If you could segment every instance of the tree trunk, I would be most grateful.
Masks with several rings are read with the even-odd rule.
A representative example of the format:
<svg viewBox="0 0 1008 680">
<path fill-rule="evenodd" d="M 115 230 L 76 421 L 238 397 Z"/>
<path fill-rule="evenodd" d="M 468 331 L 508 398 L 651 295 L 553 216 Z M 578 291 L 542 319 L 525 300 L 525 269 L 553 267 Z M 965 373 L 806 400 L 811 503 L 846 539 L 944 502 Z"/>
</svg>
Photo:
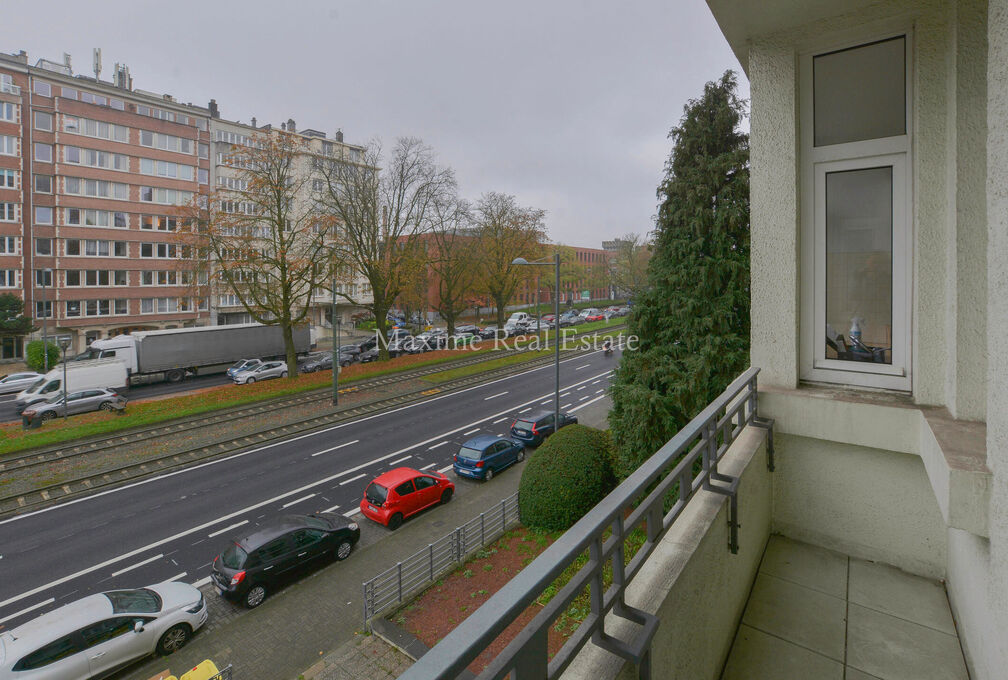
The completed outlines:
<svg viewBox="0 0 1008 680">
<path fill-rule="evenodd" d="M 377 344 L 379 351 L 379 360 L 384 361 L 389 360 L 387 327 L 388 325 L 387 316 L 389 309 L 388 305 L 373 304 L 373 309 L 375 316 L 375 325 L 378 343 Z"/>
<path fill-rule="evenodd" d="M 494 296 L 497 309 L 497 318 L 498 328 L 503 328 L 505 321 L 506 307 L 507 301 L 501 296 Z"/>
<path fill-rule="evenodd" d="M 298 375 L 297 352 L 293 338 L 293 329 L 292 325 L 288 320 L 281 323 L 286 352 L 287 369 L 289 378 L 293 378 Z"/>
<path fill-rule="evenodd" d="M 454 335 L 455 329 L 455 315 L 454 311 L 449 309 L 445 314 L 445 318 L 447 325 L 447 332 L 449 336 Z"/>
</svg>

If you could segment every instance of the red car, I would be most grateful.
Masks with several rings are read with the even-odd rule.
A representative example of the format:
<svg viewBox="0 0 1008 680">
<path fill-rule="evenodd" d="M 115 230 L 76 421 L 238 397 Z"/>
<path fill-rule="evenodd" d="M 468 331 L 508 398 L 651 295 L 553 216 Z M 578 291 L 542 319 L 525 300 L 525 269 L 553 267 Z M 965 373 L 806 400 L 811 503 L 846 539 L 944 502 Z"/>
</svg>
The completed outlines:
<svg viewBox="0 0 1008 680">
<path fill-rule="evenodd" d="M 402 523 L 404 519 L 436 504 L 449 502 L 454 492 L 454 484 L 443 474 L 436 472 L 425 473 L 408 467 L 400 467 L 380 475 L 368 485 L 360 505 L 360 510 L 364 516 L 393 530 L 397 529 Z"/>
<path fill-rule="evenodd" d="M 601 321 L 605 320 L 604 314 L 599 313 L 593 314 L 585 316 L 585 321 L 588 322 Z"/>
</svg>

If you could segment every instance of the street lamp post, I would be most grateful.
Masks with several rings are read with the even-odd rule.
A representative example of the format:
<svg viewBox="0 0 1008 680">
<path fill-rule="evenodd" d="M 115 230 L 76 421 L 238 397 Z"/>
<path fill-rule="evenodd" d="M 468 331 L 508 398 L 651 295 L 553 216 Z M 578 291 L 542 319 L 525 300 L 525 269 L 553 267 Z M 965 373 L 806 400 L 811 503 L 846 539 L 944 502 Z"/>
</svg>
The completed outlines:
<svg viewBox="0 0 1008 680">
<path fill-rule="evenodd" d="M 42 269 L 42 293 L 43 303 L 42 307 L 43 317 L 42 337 L 43 341 L 43 357 L 44 373 L 47 373 L 49 368 L 48 363 L 48 351 L 47 320 L 49 315 L 48 306 L 46 284 L 47 275 L 51 274 L 52 269 Z"/>
<path fill-rule="evenodd" d="M 332 286 L 333 284 L 332 299 L 332 324 L 334 332 L 332 354 L 332 403 L 334 406 L 338 405 L 338 375 L 340 366 L 339 361 L 339 349 L 341 320 L 337 317 L 336 284 L 336 279 L 334 275 Z"/>
<path fill-rule="evenodd" d="M 560 253 L 556 252 L 552 261 L 548 260 L 530 262 L 520 257 L 514 259 L 511 264 L 518 265 L 541 266 L 555 266 L 555 277 L 554 300 L 555 316 L 554 320 L 555 328 L 554 340 L 555 346 L 555 387 L 554 432 L 558 431 L 560 424 L 560 340 L 559 312 Z"/>
<path fill-rule="evenodd" d="M 59 340 L 63 353 L 63 380 L 62 384 L 63 390 L 63 402 L 64 412 L 63 411 L 64 422 L 67 418 L 68 411 L 67 404 L 67 397 L 68 393 L 67 386 L 67 353 L 70 343 L 70 338 L 63 338 Z"/>
</svg>

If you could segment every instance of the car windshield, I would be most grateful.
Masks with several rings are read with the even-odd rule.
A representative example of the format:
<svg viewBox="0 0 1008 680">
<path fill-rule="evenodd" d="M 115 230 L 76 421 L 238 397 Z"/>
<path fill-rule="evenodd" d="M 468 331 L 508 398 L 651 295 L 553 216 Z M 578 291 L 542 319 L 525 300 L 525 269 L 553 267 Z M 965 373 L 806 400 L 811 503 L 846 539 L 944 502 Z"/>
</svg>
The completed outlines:
<svg viewBox="0 0 1008 680">
<path fill-rule="evenodd" d="M 367 488 L 365 494 L 366 499 L 373 504 L 381 506 L 387 498 L 388 493 L 388 489 L 376 483 L 371 483 Z"/>
<path fill-rule="evenodd" d="M 534 421 L 524 420 L 517 420 L 514 427 L 525 429 L 532 429 L 534 425 Z"/>
<path fill-rule="evenodd" d="M 111 602 L 114 613 L 155 613 L 160 611 L 162 604 L 161 599 L 154 591 L 147 589 L 138 589 L 134 590 L 124 590 L 112 591 L 103 593 Z"/>
<path fill-rule="evenodd" d="M 470 447 L 464 446 L 459 449 L 458 457 L 466 460 L 481 460 L 484 452 Z"/>
<path fill-rule="evenodd" d="M 45 380 L 44 376 L 35 381 L 32 385 L 25 389 L 25 393 L 33 393 L 37 391 L 44 384 Z"/>
<path fill-rule="evenodd" d="M 234 364 L 231 368 L 236 369 L 243 368 L 246 364 L 250 363 L 248 360 L 241 360 Z"/>
<path fill-rule="evenodd" d="M 224 566 L 231 569 L 240 569 L 244 564 L 248 554 L 238 545 L 233 543 L 221 554 L 221 561 Z"/>
<path fill-rule="evenodd" d="M 63 393 L 59 391 L 55 396 L 51 397 L 44 402 L 48 404 L 53 404 L 62 403 L 63 399 Z"/>
</svg>

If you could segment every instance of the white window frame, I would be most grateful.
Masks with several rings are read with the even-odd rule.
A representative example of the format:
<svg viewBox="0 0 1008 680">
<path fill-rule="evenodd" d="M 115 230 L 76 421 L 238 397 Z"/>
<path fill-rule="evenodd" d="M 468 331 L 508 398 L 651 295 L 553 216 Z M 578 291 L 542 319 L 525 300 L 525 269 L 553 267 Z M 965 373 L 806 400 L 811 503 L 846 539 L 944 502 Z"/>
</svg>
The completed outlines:
<svg viewBox="0 0 1008 680">
<path fill-rule="evenodd" d="M 800 376 L 801 380 L 905 391 L 912 391 L 913 234 L 914 230 L 913 193 L 913 34 L 909 28 L 848 40 L 799 54 L 800 136 L 801 273 L 800 322 Z M 893 188 L 892 279 L 892 364 L 827 359 L 825 355 L 826 299 L 825 265 L 826 243 L 825 179 L 827 173 L 892 166 Z M 814 147 L 813 60 L 815 56 L 899 37 L 905 37 L 906 135 Z"/>
</svg>

